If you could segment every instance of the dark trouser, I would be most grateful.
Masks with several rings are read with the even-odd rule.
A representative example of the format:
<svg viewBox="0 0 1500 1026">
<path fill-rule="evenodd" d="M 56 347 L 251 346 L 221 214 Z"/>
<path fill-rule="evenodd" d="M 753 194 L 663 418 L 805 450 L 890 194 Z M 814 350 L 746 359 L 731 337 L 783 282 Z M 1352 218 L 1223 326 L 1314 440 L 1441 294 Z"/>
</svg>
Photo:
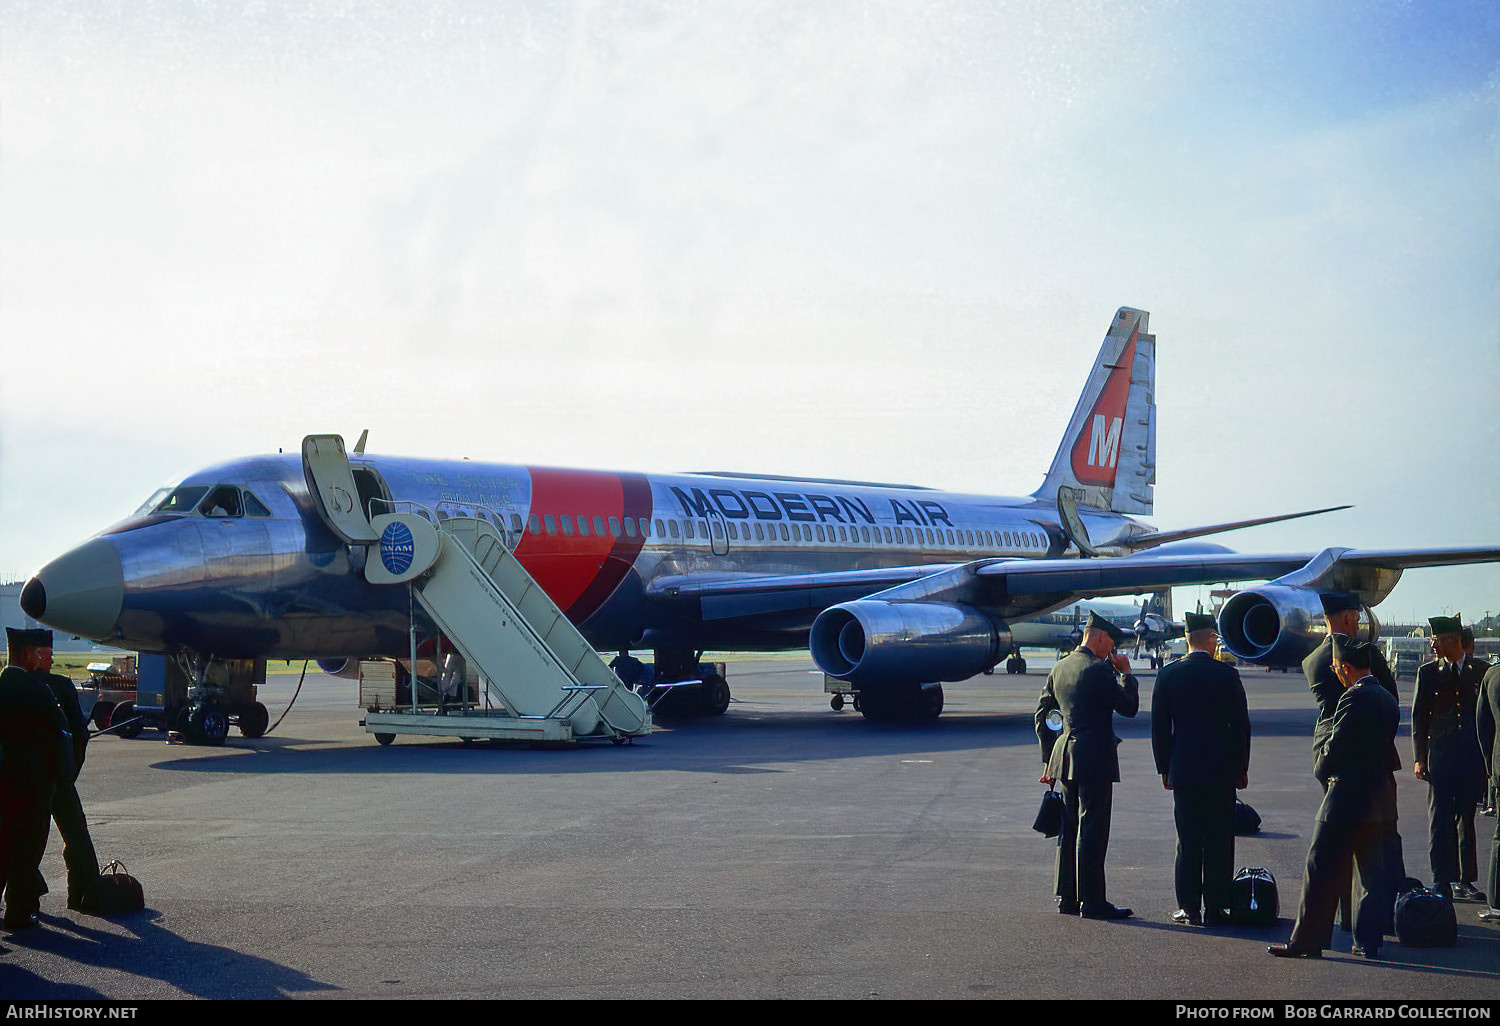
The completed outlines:
<svg viewBox="0 0 1500 1026">
<path fill-rule="evenodd" d="M 95 887 L 99 876 L 99 865 L 75 783 L 59 783 L 53 800 L 52 815 L 64 844 L 64 859 L 67 867 L 69 903 L 76 903 L 89 897 Z"/>
<path fill-rule="evenodd" d="M 1229 909 L 1232 904 L 1231 886 L 1234 868 L 1234 846 L 1233 817 L 1235 791 L 1233 787 L 1218 788 L 1174 788 L 1173 794 L 1177 841 L 1175 868 L 1175 891 L 1179 908 L 1196 913 L 1204 906 L 1210 912 Z"/>
<path fill-rule="evenodd" d="M 1383 865 L 1386 825 L 1378 823 L 1354 824 L 1317 821 L 1307 857 L 1298 912 L 1290 940 L 1292 947 L 1324 949 L 1330 947 L 1335 913 L 1340 895 L 1349 890 L 1353 865 L 1358 864 L 1361 883 L 1354 924 L 1355 940 L 1368 951 L 1378 949 L 1391 914 L 1393 898 Z"/>
<path fill-rule="evenodd" d="M 1065 803 L 1062 830 L 1059 838 L 1055 876 L 1056 893 L 1064 902 L 1081 901 L 1087 906 L 1100 905 L 1106 902 L 1104 867 L 1110 831 L 1113 783 L 1109 781 L 1065 781 L 1060 784 Z"/>
<path fill-rule="evenodd" d="M 1475 881 L 1478 877 L 1475 823 L 1475 797 L 1469 788 L 1455 787 L 1446 782 L 1430 782 L 1429 795 L 1430 862 L 1434 881 L 1438 885 Z"/>
<path fill-rule="evenodd" d="M 39 868 L 46 847 L 53 789 L 51 782 L 41 785 L 18 783 L 0 780 L 0 882 L 3 886 L 5 902 L 5 923 L 13 926 L 38 910 L 40 896 L 46 888 L 37 886 L 41 879 Z"/>
<path fill-rule="evenodd" d="M 1490 907 L 1500 908 L 1500 816 L 1497 815 L 1493 839 L 1491 844 L 1489 880 L 1487 898 Z"/>
</svg>

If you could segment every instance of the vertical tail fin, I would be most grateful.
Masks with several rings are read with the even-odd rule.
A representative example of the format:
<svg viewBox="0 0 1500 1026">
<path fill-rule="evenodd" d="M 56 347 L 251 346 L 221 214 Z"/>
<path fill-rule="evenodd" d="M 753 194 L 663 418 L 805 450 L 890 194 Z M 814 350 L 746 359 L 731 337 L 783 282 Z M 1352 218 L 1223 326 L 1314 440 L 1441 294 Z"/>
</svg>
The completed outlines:
<svg viewBox="0 0 1500 1026">
<path fill-rule="evenodd" d="M 1152 514 L 1155 477 L 1155 408 L 1154 397 L 1155 337 L 1147 332 L 1149 313 L 1121 307 L 1114 317 L 1045 480 L 1032 497 L 1057 501 L 1060 489 L 1069 489 L 1076 504 L 1128 514 Z"/>
</svg>

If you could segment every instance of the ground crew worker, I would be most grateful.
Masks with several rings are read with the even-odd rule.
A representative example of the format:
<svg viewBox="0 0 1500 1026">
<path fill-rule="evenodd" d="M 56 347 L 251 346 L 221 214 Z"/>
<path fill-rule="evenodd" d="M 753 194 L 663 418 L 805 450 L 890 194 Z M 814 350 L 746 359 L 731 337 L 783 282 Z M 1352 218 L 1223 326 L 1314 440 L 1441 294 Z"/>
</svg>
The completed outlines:
<svg viewBox="0 0 1500 1026">
<path fill-rule="evenodd" d="M 1223 925 L 1229 922 L 1234 861 L 1234 792 L 1247 786 L 1251 734 L 1245 692 L 1236 668 L 1213 658 L 1219 636 L 1213 616 L 1189 612 L 1184 616 L 1189 653 L 1161 668 L 1152 695 L 1152 740 L 1154 759 L 1164 788 L 1172 792 L 1177 839 L 1174 878 L 1178 909 L 1170 918 L 1181 925 Z"/>
<path fill-rule="evenodd" d="M 1113 714 L 1134 718 L 1139 706 L 1138 681 L 1130 672 L 1129 662 L 1114 646 L 1125 634 L 1108 620 L 1091 611 L 1080 646 L 1055 665 L 1039 698 L 1035 722 L 1046 768 L 1042 783 L 1061 782 L 1065 805 L 1055 871 L 1055 887 L 1059 913 L 1095 919 L 1129 918 L 1133 910 L 1112 905 L 1106 898 L 1105 861 L 1109 838 L 1113 784 L 1119 780 L 1118 741 L 1112 730 Z M 1047 714 L 1059 709 L 1063 721 L 1059 734 L 1046 727 Z"/>
<path fill-rule="evenodd" d="M 1451 898 L 1485 901 L 1485 894 L 1474 885 L 1478 875 L 1474 819 L 1476 806 L 1483 794 L 1486 773 L 1475 724 L 1479 686 L 1488 665 L 1464 656 L 1461 617 L 1430 617 L 1437 659 L 1422 665 L 1418 670 L 1412 710 L 1412 732 L 1415 775 L 1429 784 L 1429 854 L 1435 889 Z"/>
<path fill-rule="evenodd" d="M 64 842 L 64 860 L 67 867 L 68 890 L 67 905 L 69 909 L 85 912 L 95 912 L 95 893 L 100 873 L 97 857 L 76 787 L 76 781 L 84 762 L 89 736 L 87 720 L 82 713 L 75 686 L 70 678 L 51 672 L 52 660 L 51 633 L 44 631 L 47 646 L 35 648 L 33 675 L 47 685 L 66 721 L 72 737 L 73 769 L 71 776 L 58 779 L 52 803 L 52 817 Z"/>
<path fill-rule="evenodd" d="M 1268 946 L 1269 953 L 1277 957 L 1318 958 L 1331 944 L 1334 916 L 1340 895 L 1349 889 L 1352 864 L 1358 863 L 1361 886 L 1354 924 L 1354 954 L 1376 959 L 1393 903 L 1393 888 L 1383 865 L 1385 823 L 1394 812 L 1397 791 L 1387 755 L 1399 722 L 1399 707 L 1371 673 L 1372 647 L 1336 636 L 1333 643 L 1334 669 L 1346 690 L 1336 707 L 1329 734 L 1315 767 L 1315 775 L 1326 787 L 1307 857 L 1298 912 L 1289 943 Z"/>
<path fill-rule="evenodd" d="M 0 674 L 0 882 L 4 889 L 4 928 L 16 930 L 38 925 L 39 897 L 44 891 L 39 866 L 45 850 L 55 784 L 62 774 L 64 754 L 72 755 L 66 720 L 47 687 L 34 675 L 37 646 L 51 644 L 50 631 L 7 628 L 8 664 Z"/>
</svg>

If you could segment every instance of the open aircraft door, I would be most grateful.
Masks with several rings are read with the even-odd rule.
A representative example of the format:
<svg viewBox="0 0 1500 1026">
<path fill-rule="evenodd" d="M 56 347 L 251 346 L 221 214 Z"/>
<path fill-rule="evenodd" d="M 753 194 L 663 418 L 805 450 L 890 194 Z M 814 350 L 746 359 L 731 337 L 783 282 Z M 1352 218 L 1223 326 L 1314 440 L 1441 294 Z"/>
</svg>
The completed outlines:
<svg viewBox="0 0 1500 1026">
<path fill-rule="evenodd" d="M 314 504 L 329 527 L 345 541 L 353 543 L 370 543 L 380 538 L 371 525 L 359 499 L 359 490 L 346 454 L 342 437 L 338 435 L 310 435 L 305 437 L 302 446 L 304 473 Z"/>
</svg>

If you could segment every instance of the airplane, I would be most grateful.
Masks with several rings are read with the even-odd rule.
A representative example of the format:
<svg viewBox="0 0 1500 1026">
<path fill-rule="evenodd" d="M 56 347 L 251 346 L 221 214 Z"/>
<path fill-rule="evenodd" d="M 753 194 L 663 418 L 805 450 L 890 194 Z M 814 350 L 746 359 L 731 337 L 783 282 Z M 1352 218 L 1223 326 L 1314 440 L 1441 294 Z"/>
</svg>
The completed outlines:
<svg viewBox="0 0 1500 1026">
<path fill-rule="evenodd" d="M 1164 591 L 1143 601 L 1139 614 L 1133 625 L 1135 656 L 1139 659 L 1142 648 L 1146 651 L 1151 669 L 1159 669 L 1165 663 L 1167 646 L 1170 641 L 1185 636 L 1185 623 L 1172 620 L 1169 609 L 1170 591 Z"/>
<path fill-rule="evenodd" d="M 1242 554 L 1201 538 L 1241 528 L 1327 512 L 1325 509 L 1161 531 L 1136 518 L 1152 515 L 1156 471 L 1155 340 L 1147 312 L 1123 306 L 1114 315 L 1042 485 L 1028 496 L 960 494 L 911 485 L 712 471 L 666 475 L 347 453 L 337 436 L 308 436 L 303 452 L 254 456 L 202 469 L 152 496 L 132 515 L 43 566 L 22 589 L 26 614 L 61 631 L 139 652 L 163 654 L 193 672 L 196 684 L 173 717 L 208 717 L 218 691 L 206 685 L 215 673 L 263 672 L 265 660 L 317 659 L 326 671 L 343 672 L 367 657 L 401 657 L 419 634 L 424 654 L 444 639 L 434 621 L 414 605 L 406 588 L 373 585 L 361 570 L 377 561 L 368 519 L 381 510 L 409 507 L 436 524 L 449 517 L 480 518 L 505 538 L 512 555 L 597 651 L 621 653 L 614 665 L 643 686 L 695 680 L 676 697 L 705 713 L 723 714 L 732 698 L 720 665 L 700 663 L 703 651 L 807 650 L 827 678 L 854 692 L 869 720 L 931 719 L 942 713 L 943 686 L 993 669 L 1026 630 L 1021 623 L 1082 599 L 1231 581 L 1270 581 L 1239 592 L 1223 606 L 1219 622 L 1224 644 L 1237 658 L 1266 665 L 1296 665 L 1320 641 L 1322 593 L 1353 593 L 1368 611 L 1387 596 L 1405 569 L 1500 560 L 1500 546 L 1375 551 L 1334 547 L 1281 554 Z M 347 488 L 322 488 L 307 445 L 334 437 L 355 496 Z M 631 653 L 650 651 L 650 672 Z"/>
</svg>

